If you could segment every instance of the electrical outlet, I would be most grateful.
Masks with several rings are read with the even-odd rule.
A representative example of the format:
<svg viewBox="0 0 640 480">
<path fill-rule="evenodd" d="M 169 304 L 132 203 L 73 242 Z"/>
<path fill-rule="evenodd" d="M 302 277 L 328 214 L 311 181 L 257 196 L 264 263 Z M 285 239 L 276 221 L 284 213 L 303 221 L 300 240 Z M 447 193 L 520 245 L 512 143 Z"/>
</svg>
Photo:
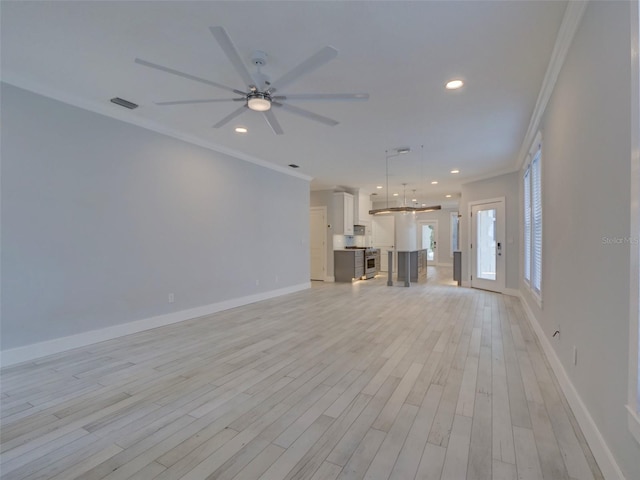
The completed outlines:
<svg viewBox="0 0 640 480">
<path fill-rule="evenodd" d="M 279 277 L 277 274 L 275 277 L 275 283 L 278 283 L 279 281 Z"/>
<path fill-rule="evenodd" d="M 175 299 L 175 297 L 174 293 L 169 293 L 168 296 L 168 303 L 174 303 Z"/>
<path fill-rule="evenodd" d="M 258 286 L 259 286 L 260 281 L 258 280 L 260 279 L 256 279 L 255 281 L 255 285 Z"/>
</svg>

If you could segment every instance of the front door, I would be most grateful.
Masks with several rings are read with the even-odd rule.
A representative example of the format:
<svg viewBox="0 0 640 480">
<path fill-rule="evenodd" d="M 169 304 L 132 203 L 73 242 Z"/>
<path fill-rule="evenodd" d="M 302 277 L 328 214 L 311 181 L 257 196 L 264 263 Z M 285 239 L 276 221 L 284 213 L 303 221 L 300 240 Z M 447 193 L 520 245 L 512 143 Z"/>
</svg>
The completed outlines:
<svg viewBox="0 0 640 480">
<path fill-rule="evenodd" d="M 503 199 L 486 203 L 479 203 L 471 205 L 471 243 L 470 247 L 471 271 L 471 287 L 498 292 L 502 292 L 505 287 L 505 252 L 504 203 Z"/>
</svg>

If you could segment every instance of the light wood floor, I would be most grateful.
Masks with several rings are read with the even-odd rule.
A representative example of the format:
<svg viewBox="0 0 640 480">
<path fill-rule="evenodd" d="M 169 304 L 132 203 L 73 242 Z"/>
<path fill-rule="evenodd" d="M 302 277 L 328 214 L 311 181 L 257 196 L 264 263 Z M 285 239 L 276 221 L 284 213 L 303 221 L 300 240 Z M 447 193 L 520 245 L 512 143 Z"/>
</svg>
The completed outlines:
<svg viewBox="0 0 640 480">
<path fill-rule="evenodd" d="M 114 340 L 2 370 L 2 398 L 1 466 L 3 479 L 277 479 L 340 480 L 353 479 L 549 479 L 602 479 L 601 475 L 516 298 L 452 286 L 449 269 L 430 270 L 428 283 L 407 288 L 386 286 L 385 277 L 354 284 L 315 284 L 310 290 Z"/>
</svg>

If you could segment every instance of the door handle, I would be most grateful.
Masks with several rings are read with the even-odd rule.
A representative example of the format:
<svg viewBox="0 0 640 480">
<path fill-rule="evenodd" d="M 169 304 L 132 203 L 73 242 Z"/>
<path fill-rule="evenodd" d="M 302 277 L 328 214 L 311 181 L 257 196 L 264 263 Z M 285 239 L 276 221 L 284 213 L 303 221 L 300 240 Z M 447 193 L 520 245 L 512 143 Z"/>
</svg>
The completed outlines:
<svg viewBox="0 0 640 480">
<path fill-rule="evenodd" d="M 499 241 L 497 244 L 497 255 L 500 256 L 502 255 L 502 249 L 501 244 Z"/>
</svg>

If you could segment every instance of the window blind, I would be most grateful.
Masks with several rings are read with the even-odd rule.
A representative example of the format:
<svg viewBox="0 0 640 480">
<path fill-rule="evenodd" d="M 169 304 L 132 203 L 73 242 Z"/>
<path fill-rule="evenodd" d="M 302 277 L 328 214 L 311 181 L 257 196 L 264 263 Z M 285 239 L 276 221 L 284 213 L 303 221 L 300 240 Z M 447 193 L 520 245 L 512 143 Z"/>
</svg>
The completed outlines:
<svg viewBox="0 0 640 480">
<path fill-rule="evenodd" d="M 527 283 L 530 283 L 531 279 L 531 194 L 530 181 L 531 179 L 530 168 L 527 168 L 523 178 L 524 196 L 524 274 L 524 278 Z"/>
<path fill-rule="evenodd" d="M 531 238 L 532 246 L 531 250 L 532 254 L 531 265 L 531 285 L 534 291 L 539 295 L 541 294 L 542 249 L 542 206 L 541 183 L 541 150 L 538 149 L 531 164 Z"/>
</svg>

